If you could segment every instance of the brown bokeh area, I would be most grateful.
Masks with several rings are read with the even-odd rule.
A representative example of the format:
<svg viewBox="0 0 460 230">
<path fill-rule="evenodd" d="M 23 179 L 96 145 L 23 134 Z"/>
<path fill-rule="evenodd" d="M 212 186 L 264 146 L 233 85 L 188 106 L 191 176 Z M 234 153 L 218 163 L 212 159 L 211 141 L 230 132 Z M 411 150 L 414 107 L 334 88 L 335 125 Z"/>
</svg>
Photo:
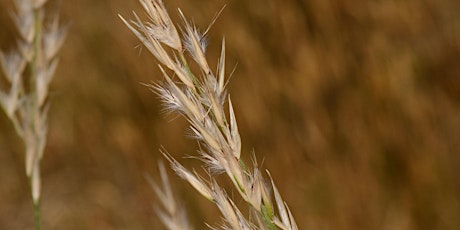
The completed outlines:
<svg viewBox="0 0 460 230">
<path fill-rule="evenodd" d="M 222 37 L 226 40 L 228 73 L 235 69 L 228 87 L 234 105 L 243 144 L 244 158 L 249 163 L 254 152 L 263 168 L 268 169 L 302 229 L 458 229 L 460 219 L 460 2 L 453 0 L 384 1 L 298 0 L 220 0 L 172 1 L 164 0 L 173 18 L 178 19 L 176 8 L 180 7 L 200 27 L 205 29 L 215 14 L 226 4 L 225 9 L 211 30 L 208 54 L 210 63 L 216 67 Z M 195 141 L 187 138 L 187 124 L 182 118 L 164 114 L 157 96 L 141 84 L 162 79 L 155 60 L 118 18 L 117 13 L 131 19 L 131 10 L 143 15 L 138 1 L 110 0 L 79 0 L 60 2 L 62 20 L 70 25 L 68 36 L 60 54 L 60 63 L 51 87 L 48 142 L 42 165 L 42 216 L 44 229 L 163 229 L 152 207 L 158 201 L 143 175 L 149 174 L 158 179 L 157 162 L 163 159 L 159 151 L 162 146 L 186 165 L 201 170 L 198 161 L 180 157 L 194 154 L 197 147 Z M 24 166 L 24 148 L 3 111 L 0 115 L 0 229 L 31 229 L 33 225 L 32 207 Z M 216 208 L 170 172 L 176 194 L 187 208 L 191 222 L 198 229 L 205 229 L 204 221 L 211 224 L 220 221 Z M 14 48 L 16 33 L 8 13 L 13 7 L 12 0 L 0 0 L 0 48 L 4 51 Z M 0 87 L 5 90 L 8 86 L 1 74 Z M 58 6 L 50 0 L 50 11 Z M 230 190 L 239 204 L 238 196 Z"/>
</svg>

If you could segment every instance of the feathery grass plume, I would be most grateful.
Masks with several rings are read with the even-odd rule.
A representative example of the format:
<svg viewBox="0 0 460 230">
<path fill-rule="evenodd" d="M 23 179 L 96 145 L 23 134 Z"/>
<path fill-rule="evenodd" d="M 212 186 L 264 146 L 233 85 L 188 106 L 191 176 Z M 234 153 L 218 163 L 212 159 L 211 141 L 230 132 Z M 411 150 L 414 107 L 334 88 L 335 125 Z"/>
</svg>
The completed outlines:
<svg viewBox="0 0 460 230">
<path fill-rule="evenodd" d="M 170 183 L 163 163 L 161 161 L 159 164 L 159 169 L 161 178 L 162 186 L 159 186 L 152 178 L 148 176 L 146 177 L 152 188 L 156 194 L 160 202 L 163 209 L 157 206 L 155 209 L 160 219 L 166 227 L 170 230 L 191 230 L 193 229 L 189 223 L 187 217 L 185 210 L 177 203 L 172 191 Z"/>
<path fill-rule="evenodd" d="M 43 156 L 47 137 L 47 113 L 49 108 L 48 97 L 49 85 L 57 68 L 58 60 L 56 56 L 63 43 L 66 32 L 66 28 L 59 26 L 59 17 L 55 14 L 48 16 L 43 8 L 47 0 L 14 0 L 17 11 L 12 16 L 20 36 L 17 42 L 18 49 L 6 53 L 0 51 L 0 63 L 4 74 L 10 86 L 9 90 L 0 92 L 0 104 L 8 117 L 12 122 L 16 131 L 23 141 L 25 146 L 25 167 L 30 184 L 35 216 L 35 229 L 41 229 L 40 216 L 40 162 Z"/>
<path fill-rule="evenodd" d="M 203 180 L 197 173 L 192 173 L 169 155 L 164 154 L 171 164 L 176 173 L 191 184 L 199 193 L 216 204 L 223 215 L 226 223 L 219 227 L 223 229 L 298 229 L 291 213 L 273 183 L 266 183 L 256 163 L 251 171 L 240 158 L 241 154 L 241 141 L 232 102 L 226 92 L 225 63 L 225 40 L 222 41 L 222 50 L 216 73 L 211 70 L 206 58 L 207 33 L 210 27 L 202 33 L 187 20 L 179 8 L 179 13 L 183 21 L 180 35 L 171 20 L 162 1 L 158 0 L 139 0 L 151 21 L 144 22 L 134 13 L 135 20 L 130 22 L 119 16 L 127 26 L 159 61 L 159 67 L 166 81 L 148 86 L 158 94 L 168 110 L 175 111 L 184 116 L 190 124 L 193 135 L 205 147 L 199 151 L 199 157 L 207 167 L 211 178 L 211 182 Z M 235 188 L 256 215 L 256 219 L 254 223 L 248 221 L 244 218 L 236 205 L 219 186 L 213 177 L 219 173 L 225 173 L 232 182 Z M 199 73 L 192 73 L 186 54 L 187 52 L 200 69 Z M 270 190 L 274 190 L 275 204 L 271 200 Z M 225 111 L 225 102 L 228 102 L 228 115 Z M 173 79 L 169 72 L 173 73 L 178 79 Z"/>
</svg>

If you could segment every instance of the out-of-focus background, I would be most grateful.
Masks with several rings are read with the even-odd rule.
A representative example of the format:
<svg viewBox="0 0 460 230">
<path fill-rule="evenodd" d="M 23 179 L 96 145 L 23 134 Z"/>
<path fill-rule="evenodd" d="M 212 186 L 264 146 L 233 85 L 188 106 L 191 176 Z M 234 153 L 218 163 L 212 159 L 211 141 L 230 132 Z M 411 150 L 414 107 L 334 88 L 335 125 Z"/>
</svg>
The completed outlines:
<svg viewBox="0 0 460 230">
<path fill-rule="evenodd" d="M 263 168 L 268 169 L 302 229 L 458 229 L 460 219 L 460 2 L 455 0 L 384 1 L 296 0 L 227 0 L 165 1 L 172 16 L 178 20 L 176 8 L 180 7 L 203 30 L 222 6 L 227 5 L 210 32 L 209 61 L 214 65 L 218 57 L 222 36 L 226 38 L 229 71 L 236 67 L 228 88 L 235 108 L 243 143 L 245 159 L 249 161 L 253 150 Z M 196 143 L 186 137 L 186 123 L 183 119 L 163 114 L 157 97 L 141 84 L 162 79 L 153 57 L 144 49 L 138 48 L 139 42 L 117 17 L 119 13 L 129 18 L 133 9 L 143 16 L 138 1 L 114 0 L 61 1 L 62 20 L 71 24 L 56 76 L 52 84 L 49 136 L 45 156 L 42 162 L 43 229 L 162 229 L 152 207 L 157 201 L 143 175 L 149 174 L 158 179 L 157 162 L 162 159 L 158 149 L 162 146 L 188 166 L 201 170 L 197 160 L 180 158 L 195 153 Z M 32 229 L 33 219 L 28 183 L 24 171 L 24 148 L 3 111 L 0 115 L 0 229 Z M 204 222 L 212 224 L 220 220 L 215 207 L 192 191 L 190 187 L 171 173 L 174 188 L 196 229 L 204 229 Z M 0 47 L 3 51 L 11 49 L 17 36 L 8 13 L 13 9 L 12 0 L 0 0 Z M 3 74 L 0 79 L 2 89 L 7 88 Z"/>
</svg>

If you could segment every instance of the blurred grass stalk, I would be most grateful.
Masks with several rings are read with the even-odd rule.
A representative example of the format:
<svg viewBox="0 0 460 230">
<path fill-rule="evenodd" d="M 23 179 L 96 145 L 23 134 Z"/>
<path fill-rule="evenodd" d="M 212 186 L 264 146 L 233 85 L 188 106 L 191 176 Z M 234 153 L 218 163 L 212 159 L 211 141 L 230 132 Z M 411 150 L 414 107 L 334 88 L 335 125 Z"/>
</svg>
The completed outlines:
<svg viewBox="0 0 460 230">
<path fill-rule="evenodd" d="M 58 61 L 56 55 L 63 43 L 67 28 L 59 26 L 59 19 L 58 14 L 46 15 L 45 8 L 46 0 L 14 0 L 17 13 L 11 13 L 14 22 L 20 36 L 17 40 L 17 48 L 9 52 L 0 52 L 0 63 L 4 74 L 9 84 L 9 90 L 0 91 L 0 104 L 6 114 L 13 124 L 16 131 L 23 141 L 25 148 L 25 161 L 26 173 L 29 180 L 34 209 L 35 229 L 41 229 L 40 192 L 41 188 L 40 175 L 40 162 L 43 156 L 47 137 L 47 114 L 49 107 L 48 97 L 49 85 L 57 67 Z"/>
<path fill-rule="evenodd" d="M 179 33 L 168 14 L 162 0 L 139 0 L 149 18 L 150 22 L 144 22 L 134 13 L 135 20 L 130 23 L 120 16 L 123 21 L 133 33 L 137 36 L 160 63 L 159 67 L 163 74 L 165 82 L 147 85 L 161 97 L 167 111 L 177 112 L 186 118 L 190 124 L 194 138 L 200 141 L 202 148 L 198 151 L 199 157 L 206 167 L 210 181 L 206 181 L 195 172 L 187 169 L 167 153 L 163 152 L 174 170 L 180 177 L 187 181 L 203 196 L 214 203 L 220 211 L 225 222 L 218 227 L 210 227 L 214 229 L 298 229 L 292 214 L 280 195 L 273 182 L 267 183 L 258 167 L 254 158 L 254 168 L 250 169 L 241 159 L 241 141 L 232 104 L 230 98 L 226 93 L 225 60 L 225 41 L 222 42 L 222 50 L 216 74 L 211 70 L 205 55 L 207 40 L 206 36 L 211 26 L 215 22 L 216 17 L 204 32 L 199 31 L 195 26 L 188 21 L 179 8 L 179 13 L 184 23 Z M 251 210 L 250 217 L 244 216 L 237 205 L 218 183 L 215 176 L 224 172 L 233 183 L 234 187 L 238 192 Z M 193 73 L 185 54 L 189 54 L 199 69 L 198 73 Z M 177 219 L 171 216 L 171 211 L 160 216 L 169 229 L 183 229 L 170 226 L 163 216 L 169 216 L 168 220 Z M 275 203 L 271 199 L 270 191 L 274 191 Z M 178 78 L 173 80 L 168 73 L 170 71 Z M 228 104 L 228 114 L 225 106 L 226 100 Z M 165 195 L 161 195 L 159 199 L 164 199 Z"/>
<path fill-rule="evenodd" d="M 149 175 L 146 178 L 157 196 L 160 202 L 161 206 L 159 205 L 155 206 L 155 210 L 160 219 L 166 227 L 170 230 L 194 230 L 188 220 L 186 211 L 184 207 L 179 205 L 178 199 L 174 196 L 164 164 L 161 161 L 158 165 L 161 179 L 161 186 L 156 183 Z"/>
</svg>

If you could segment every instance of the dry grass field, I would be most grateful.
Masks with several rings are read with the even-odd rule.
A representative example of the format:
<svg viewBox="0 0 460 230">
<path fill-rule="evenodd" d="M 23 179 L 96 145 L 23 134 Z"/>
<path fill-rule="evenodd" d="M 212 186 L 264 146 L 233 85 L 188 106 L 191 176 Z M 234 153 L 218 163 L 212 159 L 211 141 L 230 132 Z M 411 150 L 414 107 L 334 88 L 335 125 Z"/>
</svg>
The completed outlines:
<svg viewBox="0 0 460 230">
<path fill-rule="evenodd" d="M 228 73 L 236 67 L 228 85 L 242 138 L 243 159 L 250 162 L 253 151 L 263 168 L 268 169 L 295 217 L 300 229 L 349 230 L 359 229 L 404 230 L 429 229 L 455 230 L 460 224 L 460 3 L 455 0 L 372 1 L 316 0 L 164 0 L 173 18 L 180 22 L 176 8 L 180 7 L 200 28 L 205 29 L 222 6 L 227 6 L 210 31 L 208 53 L 210 65 L 216 66 L 220 50 L 220 41 L 225 35 Z M 154 59 L 119 18 L 118 14 L 131 18 L 131 10 L 143 15 L 140 5 L 136 0 L 77 0 L 60 3 L 61 20 L 71 24 L 65 43 L 61 49 L 59 67 L 51 85 L 48 140 L 41 166 L 42 180 L 42 209 L 43 229 L 163 229 L 152 207 L 158 200 L 143 175 L 149 174 L 158 179 L 157 161 L 164 159 L 159 150 L 162 146 L 187 166 L 200 168 L 198 160 L 181 158 L 195 153 L 198 144 L 187 136 L 187 124 L 183 118 L 164 114 L 158 97 L 142 84 L 163 79 Z M 24 148 L 3 110 L 0 114 L 0 230 L 33 229 L 33 214 L 28 183 L 24 167 Z M 219 222 L 218 210 L 169 170 L 175 191 L 188 211 L 191 223 L 198 229 L 205 229 L 205 223 Z M 15 46 L 16 32 L 8 13 L 13 9 L 13 0 L 0 0 L 0 49 L 8 50 Z M 0 75 L 0 89 L 8 88 L 4 76 Z M 55 9 L 57 2 L 50 0 L 49 9 Z"/>
</svg>

